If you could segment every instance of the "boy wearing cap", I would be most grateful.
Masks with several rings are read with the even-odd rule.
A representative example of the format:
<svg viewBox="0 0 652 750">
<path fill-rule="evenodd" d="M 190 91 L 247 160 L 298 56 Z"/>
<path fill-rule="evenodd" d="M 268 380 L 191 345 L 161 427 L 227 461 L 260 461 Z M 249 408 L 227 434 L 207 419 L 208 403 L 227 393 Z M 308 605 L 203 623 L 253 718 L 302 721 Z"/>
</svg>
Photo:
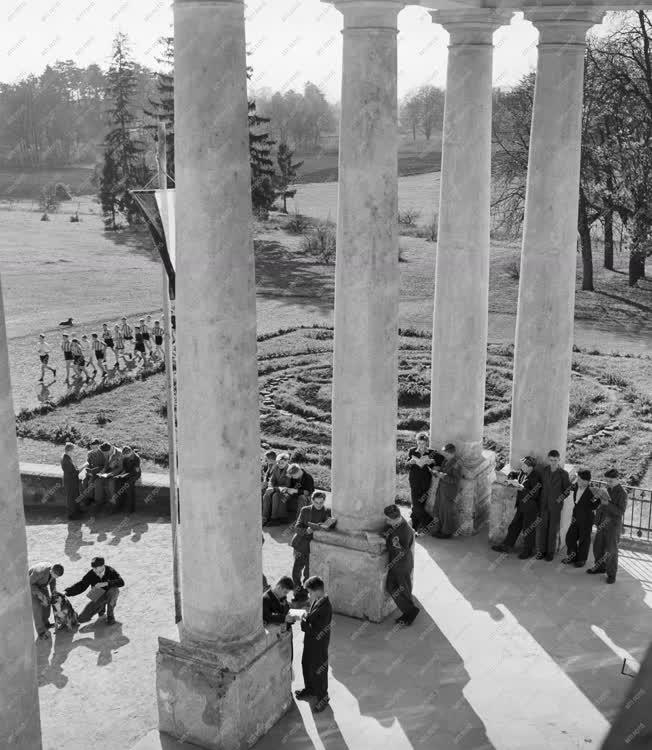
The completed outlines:
<svg viewBox="0 0 652 750">
<path fill-rule="evenodd" d="M 94 557 L 91 562 L 91 569 L 80 581 L 65 589 L 66 596 L 74 596 L 82 593 L 90 587 L 94 592 L 94 596 L 78 616 L 78 620 L 80 624 L 91 620 L 94 615 L 103 616 L 105 611 L 107 616 L 106 621 L 107 625 L 115 624 L 114 612 L 119 593 L 119 588 L 124 587 L 124 581 L 118 572 L 110 566 L 105 565 L 105 560 L 101 557 Z"/>
<path fill-rule="evenodd" d="M 535 538 L 539 506 L 539 501 L 542 484 L 541 480 L 535 468 L 536 464 L 535 457 L 527 456 L 521 460 L 521 471 L 517 478 L 508 480 L 508 483 L 517 488 L 517 493 L 515 506 L 516 512 L 508 528 L 507 535 L 502 543 L 492 546 L 492 550 L 502 553 L 507 553 L 511 551 L 522 531 L 523 534 L 523 547 L 518 559 L 528 559 L 535 553 Z"/>
<path fill-rule="evenodd" d="M 590 487 L 591 473 L 588 469 L 580 469 L 577 474 L 577 481 L 572 487 L 572 496 L 574 504 L 571 523 L 566 534 L 565 541 L 568 555 L 562 560 L 562 564 L 574 564 L 575 567 L 580 568 L 586 564 L 591 542 L 591 534 L 596 510 L 600 502 Z"/>
<path fill-rule="evenodd" d="M 414 538 L 414 532 L 402 516 L 398 507 L 393 504 L 384 508 L 385 521 L 388 528 L 385 533 L 387 550 L 389 559 L 386 583 L 386 591 L 391 595 L 402 614 L 396 621 L 397 624 L 410 626 L 420 611 L 416 606 L 412 597 L 412 577 L 414 566 L 413 554 Z"/>
<path fill-rule="evenodd" d="M 294 552 L 294 563 L 292 573 L 292 578 L 294 585 L 294 602 L 301 601 L 307 599 L 307 593 L 302 583 L 310 577 L 309 567 L 310 545 L 314 529 L 331 529 L 336 523 L 331 514 L 331 510 L 325 507 L 326 494 L 322 491 L 317 490 L 312 493 L 311 503 L 300 509 L 295 525 L 295 533 L 291 541 Z"/>
<path fill-rule="evenodd" d="M 606 582 L 610 584 L 615 583 L 618 566 L 618 545 L 622 529 L 623 520 L 627 505 L 627 496 L 625 491 L 618 481 L 619 474 L 617 470 L 612 468 L 605 472 L 607 490 L 601 489 L 596 491 L 601 503 L 597 511 L 595 520 L 597 531 L 593 544 L 594 565 L 586 572 L 590 574 L 606 573 Z"/>
</svg>

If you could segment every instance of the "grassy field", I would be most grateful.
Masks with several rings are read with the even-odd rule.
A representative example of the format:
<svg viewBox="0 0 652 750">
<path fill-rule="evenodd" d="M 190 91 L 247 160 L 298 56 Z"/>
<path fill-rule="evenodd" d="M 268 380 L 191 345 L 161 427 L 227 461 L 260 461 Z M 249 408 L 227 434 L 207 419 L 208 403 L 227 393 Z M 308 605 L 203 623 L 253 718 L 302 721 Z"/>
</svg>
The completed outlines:
<svg viewBox="0 0 652 750">
<path fill-rule="evenodd" d="M 126 382 L 110 392 L 95 395 L 92 384 L 73 395 L 61 379 L 46 388 L 35 383 L 39 373 L 35 349 L 37 332 L 45 331 L 54 349 L 54 365 L 60 366 L 58 321 L 73 315 L 75 333 L 96 331 L 103 321 L 115 322 L 124 314 L 131 318 L 160 311 L 161 270 L 146 233 L 132 231 L 103 233 L 96 203 L 88 197 L 79 202 L 81 223 L 70 223 L 69 216 L 78 206 L 67 202 L 46 224 L 27 202 L 0 205 L 0 258 L 16 412 L 63 400 L 67 405 L 20 423 L 20 459 L 35 461 L 58 461 L 65 434 L 83 443 L 99 432 L 115 442 L 136 445 L 146 458 L 146 468 L 162 468 L 167 452 L 166 424 L 161 412 L 162 376 L 155 375 L 145 382 Z M 304 253 L 302 235 L 292 235 L 285 227 L 291 217 L 273 214 L 269 221 L 254 224 L 259 334 L 306 324 L 332 325 L 335 269 Z M 634 479 L 639 476 L 650 456 L 648 421 L 636 415 L 635 405 L 648 397 L 650 361 L 594 356 L 578 363 L 574 374 L 571 459 L 575 450 L 593 451 L 603 438 L 579 443 L 610 420 L 627 418 L 619 446 L 604 446 Z M 308 364 L 330 367 L 330 340 L 326 329 L 300 335 L 296 346 L 319 348 L 319 352 L 293 351 L 298 361 L 280 368 L 280 383 L 272 378 L 274 369 L 287 360 L 277 353 L 290 344 L 288 336 L 261 343 L 261 390 L 275 393 L 275 410 L 262 409 L 265 440 L 273 444 L 286 442 L 293 450 L 313 449 L 306 456 L 322 484 L 328 485 L 329 439 L 328 418 L 330 384 L 323 387 L 314 401 L 315 385 L 300 381 Z M 596 269 L 597 293 L 576 293 L 576 344 L 607 354 L 632 340 L 636 352 L 650 347 L 650 281 L 642 281 L 639 289 L 628 289 L 625 275 Z M 520 249 L 513 243 L 494 241 L 491 248 L 490 317 L 490 366 L 487 393 L 487 443 L 503 455 L 508 439 L 511 365 L 511 352 L 499 354 L 512 339 L 519 282 L 512 271 Z M 401 239 L 400 327 L 427 331 L 431 328 L 435 243 L 425 238 L 423 229 L 403 226 Z M 416 430 L 428 423 L 428 337 L 402 341 L 401 387 L 421 395 L 411 397 L 403 393 L 397 421 L 402 430 Z M 438 175 L 424 175 L 400 180 L 401 209 L 422 211 L 416 223 L 428 223 L 428 208 L 438 191 Z M 336 184 L 304 185 L 297 196 L 312 201 L 307 213 L 325 216 L 336 207 Z M 602 371 L 618 377 L 631 381 L 613 402 L 614 391 L 600 381 Z M 291 432 L 298 408 L 305 411 L 299 432 Z M 624 396 L 634 387 L 631 404 Z"/>
<path fill-rule="evenodd" d="M 320 487 L 330 488 L 331 433 L 332 330 L 318 325 L 259 337 L 258 358 L 262 444 L 291 452 L 292 459 L 306 465 Z M 652 384 L 649 378 L 650 360 L 576 352 L 573 359 L 568 460 L 601 471 L 613 464 L 623 471 L 629 484 L 639 483 L 652 456 Z M 155 374 L 145 380 L 137 380 L 110 391 L 40 413 L 23 414 L 18 425 L 18 434 L 38 444 L 42 441 L 58 455 L 67 439 L 85 445 L 95 436 L 119 445 L 130 444 L 150 465 L 160 470 L 167 464 L 167 428 L 163 374 Z M 430 339 L 421 335 L 401 335 L 399 357 L 399 393 L 397 409 L 398 497 L 404 501 L 408 496 L 405 452 L 414 439 L 414 432 L 428 428 L 430 387 Z M 500 464 L 504 463 L 508 451 L 513 347 L 506 345 L 489 346 L 485 412 L 485 446 L 496 451 Z"/>
</svg>

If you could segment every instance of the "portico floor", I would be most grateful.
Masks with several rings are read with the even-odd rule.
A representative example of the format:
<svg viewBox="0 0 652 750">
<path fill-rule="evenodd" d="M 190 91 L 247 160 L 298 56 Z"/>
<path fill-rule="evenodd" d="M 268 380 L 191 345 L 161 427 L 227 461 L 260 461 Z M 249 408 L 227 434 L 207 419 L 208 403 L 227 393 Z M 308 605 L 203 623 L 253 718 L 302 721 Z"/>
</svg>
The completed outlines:
<svg viewBox="0 0 652 750">
<path fill-rule="evenodd" d="M 330 680 L 331 709 L 313 716 L 307 703 L 298 703 L 258 745 L 259 749 L 345 748 L 518 750 L 597 748 L 631 681 L 620 673 L 624 657 L 631 671 L 649 644 L 652 600 L 652 551 L 623 550 L 617 584 L 608 587 L 601 578 L 554 563 L 507 560 L 489 550 L 484 534 L 474 538 L 449 541 L 426 538 L 417 542 L 415 589 L 423 610 L 412 629 L 396 630 L 392 619 L 378 626 L 336 615 L 331 643 Z M 158 635 L 174 635 L 171 581 L 170 526 L 165 520 L 140 516 L 133 520 L 102 519 L 92 523 L 59 523 L 48 517 L 27 519 L 30 561 L 59 561 L 67 568 L 62 583 L 68 586 L 87 570 L 92 555 L 103 555 L 127 580 L 116 611 L 117 625 L 110 627 L 95 620 L 74 635 L 57 635 L 51 643 L 37 642 L 44 750 L 86 750 L 179 750 L 190 747 L 159 737 L 153 673 Z M 265 572 L 270 580 L 290 570 L 291 550 L 282 529 L 272 528 L 265 536 L 264 554 Z M 295 632 L 295 683 L 301 687 L 301 632 Z M 83 595 L 72 600 L 78 610 L 86 602 Z"/>
</svg>

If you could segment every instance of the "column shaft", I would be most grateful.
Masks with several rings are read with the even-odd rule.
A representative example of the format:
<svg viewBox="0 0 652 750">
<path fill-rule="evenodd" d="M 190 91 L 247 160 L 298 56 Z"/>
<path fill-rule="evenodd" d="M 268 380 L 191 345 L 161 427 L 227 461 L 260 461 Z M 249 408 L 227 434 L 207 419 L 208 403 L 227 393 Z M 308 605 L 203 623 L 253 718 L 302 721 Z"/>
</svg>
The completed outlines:
<svg viewBox="0 0 652 750">
<path fill-rule="evenodd" d="M 175 89 L 176 219 L 178 266 L 178 402 L 183 615 L 183 632 L 188 637 L 227 646 L 254 640 L 262 631 L 260 608 L 261 553 L 259 467 L 259 423 L 256 348 L 256 315 L 254 261 L 251 228 L 250 173 L 248 143 L 244 9 L 242 0 L 176 1 L 174 7 L 175 41 Z"/>
<path fill-rule="evenodd" d="M 510 457 L 513 467 L 525 453 L 542 457 L 552 448 L 559 450 L 563 457 L 566 445 L 573 335 L 578 197 L 581 143 L 581 127 L 585 34 L 590 26 L 601 21 L 603 10 L 594 8 L 544 8 L 525 12 L 540 31 L 538 60 L 529 154 L 515 347 Z"/>
<path fill-rule="evenodd" d="M 483 434 L 488 310 L 490 189 L 493 33 L 498 26 L 509 23 L 510 11 L 465 10 L 432 12 L 433 21 L 443 24 L 450 34 L 443 135 L 438 237 L 436 259 L 432 347 L 431 400 L 431 441 L 436 447 L 447 441 L 454 442 L 465 457 L 476 460 L 480 457 Z"/>
<path fill-rule="evenodd" d="M 3 569 L 0 579 L 0 720 L 0 736 L 2 746 L 19 750 L 38 750 L 42 747 L 40 717 L 30 591 L 28 581 L 28 561 L 22 489 L 19 470 L 15 426 L 15 415 L 12 397 L 3 300 L 0 288 L 0 545 L 2 551 Z"/>
<path fill-rule="evenodd" d="M 383 507 L 395 499 L 397 392 L 398 296 L 399 288 L 397 215 L 397 14 L 402 5 L 396 2 L 380 0 L 374 3 L 344 2 L 335 4 L 344 14 L 343 47 L 342 109 L 340 129 L 333 388 L 332 479 L 334 513 L 339 519 L 339 528 L 346 531 L 379 530 L 383 527 Z"/>
</svg>

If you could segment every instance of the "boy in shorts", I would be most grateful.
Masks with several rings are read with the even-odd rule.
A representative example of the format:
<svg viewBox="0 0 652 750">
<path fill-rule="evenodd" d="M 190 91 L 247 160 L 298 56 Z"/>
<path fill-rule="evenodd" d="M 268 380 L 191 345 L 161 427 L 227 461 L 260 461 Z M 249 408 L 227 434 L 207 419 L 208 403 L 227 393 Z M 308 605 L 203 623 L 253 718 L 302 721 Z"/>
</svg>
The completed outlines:
<svg viewBox="0 0 652 750">
<path fill-rule="evenodd" d="M 80 344 L 82 349 L 82 352 L 85 362 L 89 364 L 93 369 L 93 376 L 95 377 L 97 373 L 97 369 L 93 361 L 93 350 L 86 334 L 83 334 L 81 338 Z"/>
<path fill-rule="evenodd" d="M 106 377 L 107 373 L 105 362 L 105 353 L 106 347 L 104 341 L 100 340 L 97 333 L 91 333 L 92 341 L 92 348 L 96 361 L 102 372 L 102 378 Z"/>
<path fill-rule="evenodd" d="M 38 382 L 43 383 L 46 369 L 52 371 L 55 380 L 56 378 L 56 369 L 55 369 L 48 365 L 49 359 L 50 346 L 46 342 L 44 334 L 39 334 L 39 343 L 37 350 L 40 358 L 41 368 L 41 376 Z"/>
<path fill-rule="evenodd" d="M 65 382 L 69 384 L 70 376 L 70 370 L 73 363 L 73 355 L 71 349 L 71 343 L 70 339 L 69 334 L 63 332 L 62 339 L 61 348 L 64 356 L 64 360 L 66 367 L 66 378 Z"/>
<path fill-rule="evenodd" d="M 154 320 L 154 325 L 152 329 L 152 335 L 154 336 L 155 352 L 154 352 L 156 356 L 162 358 L 163 356 L 163 352 L 162 348 L 163 342 L 163 336 L 164 332 L 158 320 Z"/>
<path fill-rule="evenodd" d="M 146 319 L 142 318 L 140 320 L 140 326 L 143 339 L 148 355 L 151 355 L 152 347 L 150 333 L 152 327 L 151 320 L 151 316 L 148 315 Z"/>
<path fill-rule="evenodd" d="M 106 350 L 111 349 L 115 358 L 114 368 L 119 369 L 118 357 L 115 351 L 115 345 L 113 336 L 109 328 L 107 323 L 103 323 L 102 338 L 105 348 L 105 359 L 106 357 Z"/>
<path fill-rule="evenodd" d="M 77 377 L 81 378 L 82 369 L 86 377 L 87 382 L 91 380 L 91 379 L 86 368 L 86 363 L 82 347 L 78 338 L 72 338 L 71 349 L 73 357 L 73 365 L 75 369 Z"/>
<path fill-rule="evenodd" d="M 134 331 L 134 357 L 140 359 L 144 366 L 147 364 L 145 345 L 140 325 L 136 325 Z"/>
<path fill-rule="evenodd" d="M 127 359 L 125 353 L 125 347 L 123 335 L 120 327 L 116 324 L 114 327 L 114 342 L 116 358 L 116 368 L 120 371 L 119 362 L 119 358 L 122 358 L 126 369 L 127 365 Z"/>
</svg>

